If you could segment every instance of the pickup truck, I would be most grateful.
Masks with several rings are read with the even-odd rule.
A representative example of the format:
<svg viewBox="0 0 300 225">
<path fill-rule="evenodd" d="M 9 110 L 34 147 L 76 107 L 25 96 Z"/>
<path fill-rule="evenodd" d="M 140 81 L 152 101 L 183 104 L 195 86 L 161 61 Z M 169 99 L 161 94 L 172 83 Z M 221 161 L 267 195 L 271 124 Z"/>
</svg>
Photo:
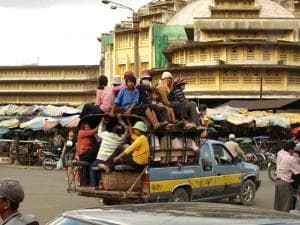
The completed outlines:
<svg viewBox="0 0 300 225">
<path fill-rule="evenodd" d="M 151 162 L 141 173 L 126 171 L 126 167 L 116 167 L 116 171 L 109 174 L 104 174 L 103 178 L 104 182 L 104 186 L 110 182 L 118 183 L 115 189 L 110 187 L 105 190 L 91 190 L 91 188 L 79 187 L 75 190 L 82 196 L 97 197 L 102 198 L 104 204 L 110 204 L 122 202 L 180 202 L 210 200 L 228 198 L 235 201 L 239 200 L 244 205 L 252 205 L 255 200 L 255 194 L 261 183 L 259 175 L 259 168 L 255 165 L 238 160 L 233 157 L 225 146 L 223 142 L 212 140 L 203 140 L 197 152 L 190 149 L 186 149 L 166 151 L 162 149 L 152 149 Z M 174 162 L 170 163 L 173 157 Z"/>
</svg>

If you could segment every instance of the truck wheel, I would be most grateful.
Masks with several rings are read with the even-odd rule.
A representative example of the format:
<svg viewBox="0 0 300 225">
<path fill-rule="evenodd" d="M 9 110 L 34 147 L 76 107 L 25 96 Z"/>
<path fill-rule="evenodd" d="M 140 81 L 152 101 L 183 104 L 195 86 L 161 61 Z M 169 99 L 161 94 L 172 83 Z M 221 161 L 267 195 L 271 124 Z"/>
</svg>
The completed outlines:
<svg viewBox="0 0 300 225">
<path fill-rule="evenodd" d="M 242 184 L 240 192 L 240 200 L 243 206 L 244 205 L 249 206 L 253 204 L 255 200 L 256 189 L 255 185 L 253 181 L 249 179 L 248 179 Z"/>
<path fill-rule="evenodd" d="M 179 188 L 175 190 L 172 195 L 171 202 L 188 202 L 189 200 L 189 196 L 186 190 L 182 188 Z"/>
</svg>

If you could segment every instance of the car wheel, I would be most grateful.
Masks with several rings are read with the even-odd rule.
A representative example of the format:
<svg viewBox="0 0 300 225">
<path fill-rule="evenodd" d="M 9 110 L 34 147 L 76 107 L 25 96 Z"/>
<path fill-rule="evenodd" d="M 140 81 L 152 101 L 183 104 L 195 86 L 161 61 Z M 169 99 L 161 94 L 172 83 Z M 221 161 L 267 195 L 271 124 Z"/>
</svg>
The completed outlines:
<svg viewBox="0 0 300 225">
<path fill-rule="evenodd" d="M 188 202 L 189 200 L 189 196 L 186 190 L 182 188 L 179 188 L 175 190 L 172 195 L 171 202 Z"/>
<path fill-rule="evenodd" d="M 253 181 L 249 179 L 248 179 L 242 184 L 240 192 L 240 200 L 243 206 L 244 205 L 249 206 L 253 204 L 255 200 L 256 189 L 255 185 Z"/>
</svg>

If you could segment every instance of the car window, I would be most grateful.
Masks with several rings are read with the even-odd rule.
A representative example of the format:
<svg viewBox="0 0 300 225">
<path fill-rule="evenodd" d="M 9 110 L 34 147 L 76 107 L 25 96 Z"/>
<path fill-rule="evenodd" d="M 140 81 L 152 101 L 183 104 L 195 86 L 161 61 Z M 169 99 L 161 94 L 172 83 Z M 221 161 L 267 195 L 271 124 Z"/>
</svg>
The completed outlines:
<svg viewBox="0 0 300 225">
<path fill-rule="evenodd" d="M 212 144 L 215 156 L 216 163 L 217 165 L 221 165 L 232 164 L 233 162 L 233 158 L 229 152 L 223 145 L 219 144 Z"/>
<path fill-rule="evenodd" d="M 48 223 L 46 224 L 49 225 L 90 225 L 90 223 L 88 223 L 77 220 L 70 218 L 62 217 L 60 217 L 56 219 L 55 220 Z"/>
<path fill-rule="evenodd" d="M 203 144 L 201 147 L 200 155 L 202 164 L 203 171 L 211 171 L 212 169 L 212 163 L 211 154 L 208 144 Z"/>
</svg>

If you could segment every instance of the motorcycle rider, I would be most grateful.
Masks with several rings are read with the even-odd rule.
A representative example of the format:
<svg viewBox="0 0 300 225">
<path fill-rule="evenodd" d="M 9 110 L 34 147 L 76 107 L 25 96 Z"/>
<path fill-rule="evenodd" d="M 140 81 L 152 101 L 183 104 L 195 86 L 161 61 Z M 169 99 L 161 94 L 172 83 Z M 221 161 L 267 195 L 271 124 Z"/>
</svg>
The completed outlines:
<svg viewBox="0 0 300 225">
<path fill-rule="evenodd" d="M 234 134 L 230 134 L 229 137 L 229 139 L 226 143 L 225 141 L 225 145 L 227 148 L 231 153 L 234 158 L 243 157 L 244 157 L 244 153 L 241 149 L 238 143 L 235 142 L 235 136 Z"/>
<path fill-rule="evenodd" d="M 24 199 L 24 192 L 23 188 L 20 183 L 16 180 L 12 179 L 5 179 L 1 181 L 0 182 L 0 217 L 1 217 L 3 221 L 2 225 L 37 225 L 39 224 L 35 217 L 31 215 L 22 215 L 22 214 L 18 212 L 18 209 L 20 204 Z"/>
</svg>

